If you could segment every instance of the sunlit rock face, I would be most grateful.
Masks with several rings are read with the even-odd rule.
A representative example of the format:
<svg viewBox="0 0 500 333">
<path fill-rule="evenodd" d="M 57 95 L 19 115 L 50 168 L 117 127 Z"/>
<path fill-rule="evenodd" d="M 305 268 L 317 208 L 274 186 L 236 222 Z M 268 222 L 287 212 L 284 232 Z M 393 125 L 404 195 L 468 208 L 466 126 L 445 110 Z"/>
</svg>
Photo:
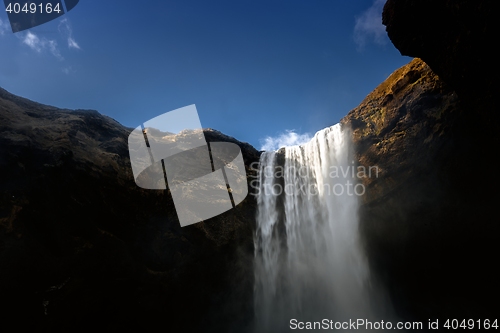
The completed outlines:
<svg viewBox="0 0 500 333">
<path fill-rule="evenodd" d="M 435 74 L 426 63 L 417 58 L 393 73 L 361 102 L 358 107 L 349 112 L 342 122 L 352 127 L 354 144 L 361 164 L 366 167 L 377 166 L 377 175 L 361 178 L 369 190 L 363 198 L 364 203 L 369 204 L 401 186 L 400 184 L 413 177 L 416 171 L 423 168 L 431 169 L 436 157 L 452 143 L 449 137 L 453 129 L 452 124 L 454 118 L 459 118 L 462 111 L 456 93 Z M 388 183 L 388 177 L 392 180 Z M 381 182 L 385 182 L 382 188 Z"/>
<path fill-rule="evenodd" d="M 497 33 L 494 2 L 489 0 L 388 0 L 384 8 L 383 19 L 388 34 L 395 47 L 404 55 L 419 57 L 429 65 L 445 84 L 456 92 L 458 107 L 442 108 L 441 121 L 432 121 L 427 128 L 434 128 L 440 136 L 422 137 L 420 149 L 412 149 L 417 160 L 409 170 L 415 175 L 420 175 L 417 181 L 400 187 L 380 206 L 393 211 L 392 219 L 384 218 L 385 222 L 378 225 L 392 225 L 392 230 L 405 236 L 400 236 L 400 260 L 413 261 L 419 264 L 413 267 L 408 263 L 402 271 L 385 259 L 386 267 L 392 266 L 406 286 L 394 293 L 408 293 L 421 303 L 419 312 L 424 313 L 484 317 L 493 315 L 496 307 L 493 302 L 499 295 L 499 289 L 496 285 L 499 275 L 491 266 L 498 251 L 499 231 L 496 207 L 499 198 L 500 178 L 490 176 L 496 165 L 491 154 L 497 150 L 500 143 L 496 100 L 500 90 L 494 47 Z M 383 241 L 379 245 L 386 253 L 394 249 Z M 395 207 L 405 205 L 411 207 L 405 215 Z M 405 197 L 402 193 L 420 193 Z M 418 164 L 417 155 L 424 160 Z M 391 176 L 385 183 L 394 182 Z M 406 219 L 412 222 L 399 223 Z M 409 142 L 400 138 L 399 142 Z"/>
<path fill-rule="evenodd" d="M 487 294 L 499 294 L 495 284 L 498 274 L 491 265 L 497 249 L 499 230 L 494 220 L 498 181 L 484 175 L 489 166 L 482 164 L 495 145 L 492 133 L 484 130 L 490 127 L 481 116 L 474 117 L 469 107 L 451 87 L 439 77 L 421 59 L 416 59 L 397 70 L 341 121 L 352 128 L 357 160 L 366 167 L 378 166 L 378 176 L 363 178 L 367 190 L 360 210 L 360 224 L 366 249 L 372 268 L 386 280 L 395 308 L 400 316 L 424 318 L 431 317 L 445 318 L 454 315 L 482 317 L 493 314 L 495 307 Z M 472 310 L 469 304 L 476 304 Z"/>
<path fill-rule="evenodd" d="M 226 330 L 231 325 L 244 325 L 251 316 L 253 277 L 251 267 L 253 252 L 252 235 L 255 213 L 255 199 L 250 195 L 234 209 L 204 222 L 181 228 L 168 190 L 143 190 L 135 184 L 130 165 L 127 138 L 132 130 L 95 111 L 81 110 L 64 110 L 40 104 L 18 97 L 0 89 L 0 245 L 0 285 L 2 326 L 19 330 L 47 328 L 58 331 L 69 331 L 95 327 L 96 323 L 108 329 L 157 327 L 168 319 L 168 327 L 198 330 L 207 327 L 217 332 Z M 200 133 L 209 142 L 231 142 L 240 146 L 248 175 L 252 174 L 251 163 L 258 160 L 259 154 L 254 148 L 214 130 L 208 129 Z M 186 133 L 181 133 L 176 139 L 181 144 Z M 214 309 L 214 302 L 221 305 Z"/>
</svg>

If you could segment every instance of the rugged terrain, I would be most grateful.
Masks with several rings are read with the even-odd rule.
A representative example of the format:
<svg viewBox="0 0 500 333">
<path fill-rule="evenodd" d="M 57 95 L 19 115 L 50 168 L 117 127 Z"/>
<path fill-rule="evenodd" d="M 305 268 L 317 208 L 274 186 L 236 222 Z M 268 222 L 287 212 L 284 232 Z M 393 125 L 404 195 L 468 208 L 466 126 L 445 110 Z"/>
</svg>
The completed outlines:
<svg viewBox="0 0 500 333">
<path fill-rule="evenodd" d="M 476 153 L 481 142 L 466 131 L 470 126 L 466 110 L 457 94 L 420 59 L 416 59 L 396 71 L 343 119 L 344 125 L 353 127 L 353 137 L 360 164 L 366 167 L 378 166 L 379 174 L 362 180 L 367 189 L 360 212 L 362 229 L 368 257 L 374 270 L 385 282 L 399 316 L 423 320 L 430 318 L 487 318 L 495 315 L 494 294 L 498 295 L 497 280 L 499 276 L 494 266 L 497 250 L 499 228 L 494 215 L 494 200 L 499 196 L 490 196 L 487 190 L 496 180 L 484 177 L 483 161 Z"/>
<path fill-rule="evenodd" d="M 494 97 L 500 92 L 495 67 L 492 62 L 493 14 L 492 1 L 451 1 L 389 0 L 385 5 L 383 17 L 390 38 L 403 55 L 419 57 L 394 73 L 342 120 L 344 124 L 353 128 L 357 155 L 362 166 L 379 166 L 379 178 L 363 180 L 368 189 L 361 210 L 361 226 L 370 263 L 386 283 L 398 314 L 403 317 L 420 319 L 435 318 L 449 319 L 496 318 L 499 309 L 496 304 L 499 294 L 497 283 L 500 276 L 496 266 L 500 233 L 496 208 L 500 182 L 494 174 L 497 167 L 492 155 L 498 148 L 498 125 Z"/>
<path fill-rule="evenodd" d="M 36 103 L 13 95 L 0 88 L 0 168 L 2 172 L 0 183 L 0 315 L 3 327 L 13 326 L 18 329 L 43 328 L 58 331 L 92 328 L 99 322 L 102 328 L 152 327 L 159 322 L 169 327 L 228 329 L 231 324 L 245 325 L 251 312 L 252 267 L 251 262 L 253 254 L 252 232 L 254 225 L 255 199 L 250 195 L 235 209 L 204 222 L 181 228 L 168 190 L 143 190 L 136 186 L 131 172 L 127 142 L 131 129 L 124 127 L 112 119 L 90 110 L 64 110 Z M 259 154 L 254 148 L 213 130 L 204 130 L 207 141 L 224 141 L 237 143 L 242 151 L 246 166 L 259 159 Z"/>
</svg>

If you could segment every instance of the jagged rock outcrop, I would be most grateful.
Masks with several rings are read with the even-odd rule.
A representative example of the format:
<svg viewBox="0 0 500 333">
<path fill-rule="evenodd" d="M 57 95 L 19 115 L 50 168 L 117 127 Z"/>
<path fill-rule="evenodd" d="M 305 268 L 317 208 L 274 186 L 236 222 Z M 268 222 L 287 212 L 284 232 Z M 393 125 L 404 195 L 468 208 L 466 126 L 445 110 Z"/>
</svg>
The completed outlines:
<svg viewBox="0 0 500 333">
<path fill-rule="evenodd" d="M 373 165 L 371 177 L 361 178 L 368 191 L 362 198 L 366 205 L 374 204 L 398 189 L 401 185 L 408 181 L 414 181 L 415 176 L 440 177 L 429 173 L 429 170 L 437 158 L 454 144 L 447 137 L 452 131 L 453 117 L 461 113 L 461 107 L 456 93 L 447 85 L 421 60 L 416 58 L 390 75 L 387 79 L 365 98 L 361 104 L 341 120 L 353 129 L 353 138 L 360 163 L 367 170 Z"/>
<path fill-rule="evenodd" d="M 143 190 L 135 185 L 130 167 L 127 139 L 132 130 L 95 111 L 83 110 L 64 110 L 36 103 L 13 95 L 0 89 L 0 240 L 0 314 L 3 328 L 14 327 L 18 330 L 35 329 L 49 329 L 53 331 L 72 331 L 99 326 L 106 329 L 134 328 L 141 329 L 161 327 L 166 324 L 170 330 L 198 330 L 202 327 L 220 331 L 232 329 L 229 325 L 244 326 L 252 312 L 252 261 L 253 251 L 252 235 L 256 202 L 250 194 L 237 208 L 204 222 L 181 228 L 170 196 L 163 190 Z M 259 158 L 259 153 L 251 146 L 211 129 L 203 131 L 208 142 L 223 141 L 236 143 L 241 147 L 248 175 L 253 172 L 248 166 Z"/>
<path fill-rule="evenodd" d="M 373 212 L 372 230 L 392 225 L 389 229 L 402 231 L 401 245 L 393 246 L 379 238 L 378 246 L 386 248 L 381 252 L 400 251 L 400 254 L 387 257 L 385 267 L 402 281 L 399 292 L 413 295 L 412 300 L 420 300 L 421 313 L 438 313 L 459 318 L 472 317 L 485 318 L 499 312 L 496 304 L 500 290 L 496 285 L 500 275 L 493 267 L 498 252 L 499 230 L 496 208 L 500 181 L 490 172 L 496 168 L 493 156 L 499 145 L 496 97 L 500 91 L 495 55 L 496 32 L 494 0 L 388 0 L 384 6 L 383 23 L 393 44 L 402 54 L 421 58 L 457 95 L 460 107 L 447 116 L 445 133 L 429 141 L 422 136 L 422 146 L 413 153 L 420 154 L 425 162 L 412 166 L 425 165 L 428 177 L 421 173 L 417 181 L 405 189 L 387 197 L 380 197 L 385 203 L 378 208 L 367 208 L 364 213 Z M 414 219 L 410 214 L 411 210 L 404 214 L 397 208 L 401 205 L 413 207 Z M 393 210 L 392 222 L 388 216 L 380 218 L 383 209 Z M 399 265 L 388 263 L 391 259 L 409 263 Z M 419 207 L 416 197 L 428 203 Z M 427 300 L 436 300 L 432 305 L 423 305 Z M 438 153 L 433 147 L 445 145 Z M 412 232 L 416 227 L 421 232 Z"/>
<path fill-rule="evenodd" d="M 486 65 L 490 56 L 485 40 L 477 36 L 483 30 L 489 34 L 490 14 L 483 16 L 488 1 L 432 1 L 388 0 L 384 10 L 384 21 L 391 39 L 404 55 L 421 56 L 429 65 L 419 59 L 415 59 L 394 73 L 341 121 L 352 128 L 356 150 L 361 166 L 379 166 L 379 176 L 363 180 L 367 190 L 360 212 L 362 231 L 371 265 L 386 283 L 398 314 L 402 317 L 424 320 L 431 318 L 496 318 L 499 274 L 494 266 L 500 235 L 495 208 L 499 197 L 497 191 L 500 184 L 497 178 L 488 176 L 490 156 L 498 147 L 497 131 L 498 125 L 493 119 L 494 110 L 491 98 L 498 86 L 486 73 Z"/>
</svg>

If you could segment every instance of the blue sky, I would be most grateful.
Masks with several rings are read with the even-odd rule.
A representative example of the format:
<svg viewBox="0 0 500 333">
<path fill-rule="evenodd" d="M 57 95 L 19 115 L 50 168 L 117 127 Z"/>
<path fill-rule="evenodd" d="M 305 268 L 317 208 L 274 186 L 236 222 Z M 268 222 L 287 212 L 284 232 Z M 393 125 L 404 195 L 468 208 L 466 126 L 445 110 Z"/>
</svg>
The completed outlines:
<svg viewBox="0 0 500 333">
<path fill-rule="evenodd" d="M 293 144 L 338 121 L 361 102 L 363 98 L 396 69 L 409 62 L 410 58 L 401 56 L 388 39 L 380 22 L 383 0 L 251 0 L 115 1 L 81 0 L 77 7 L 60 18 L 29 30 L 12 34 L 5 13 L 2 9 L 0 17 L 0 88 L 41 103 L 72 109 L 95 109 L 129 127 L 135 127 L 149 119 L 168 111 L 192 104 L 196 105 L 203 127 L 210 127 L 260 148 L 267 143 L 267 148 L 286 142 Z"/>
</svg>

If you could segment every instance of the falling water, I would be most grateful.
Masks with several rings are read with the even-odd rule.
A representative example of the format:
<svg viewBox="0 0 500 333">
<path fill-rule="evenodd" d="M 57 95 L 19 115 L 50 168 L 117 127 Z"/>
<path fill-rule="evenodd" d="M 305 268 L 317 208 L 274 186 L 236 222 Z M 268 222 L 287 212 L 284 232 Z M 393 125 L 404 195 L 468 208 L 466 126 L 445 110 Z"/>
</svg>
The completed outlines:
<svg viewBox="0 0 500 333">
<path fill-rule="evenodd" d="M 257 227 L 254 239 L 255 247 L 255 300 L 256 332 L 274 332 L 289 331 L 290 320 L 295 318 L 299 321 L 344 320 L 373 317 L 370 299 L 369 270 L 359 242 L 357 212 L 359 195 L 364 193 L 362 185 L 356 182 L 350 147 L 350 134 L 338 124 L 317 133 L 311 141 L 302 146 L 286 147 L 284 154 L 273 152 L 264 152 L 260 158 Z"/>
</svg>

